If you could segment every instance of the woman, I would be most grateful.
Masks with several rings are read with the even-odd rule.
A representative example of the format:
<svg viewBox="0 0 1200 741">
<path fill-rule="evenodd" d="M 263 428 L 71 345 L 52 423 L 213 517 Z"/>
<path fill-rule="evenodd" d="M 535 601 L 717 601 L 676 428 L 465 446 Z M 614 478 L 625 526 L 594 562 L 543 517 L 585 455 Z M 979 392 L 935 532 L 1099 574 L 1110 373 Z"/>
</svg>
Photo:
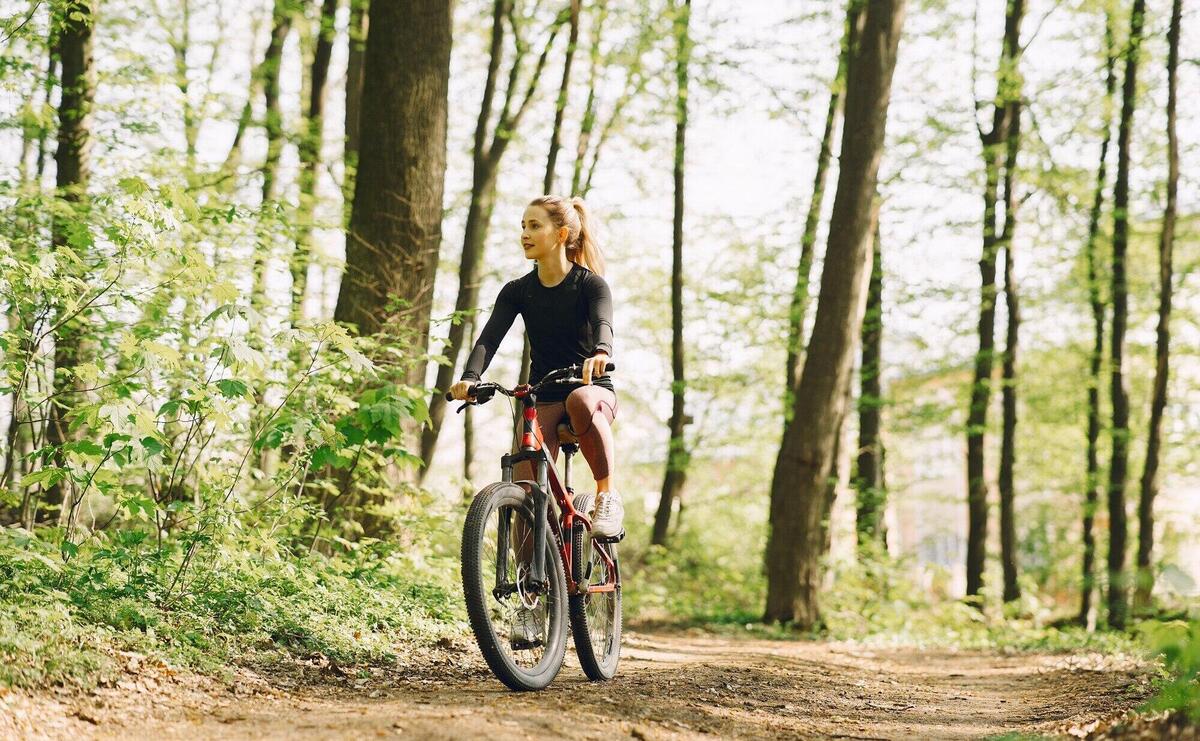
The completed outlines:
<svg viewBox="0 0 1200 741">
<path fill-rule="evenodd" d="M 567 415 L 598 486 L 592 518 L 594 537 L 617 536 L 622 531 L 623 503 L 613 484 L 614 455 L 611 428 L 617 405 L 614 388 L 605 370 L 612 348 L 612 296 L 602 276 L 604 260 L 588 226 L 588 213 L 582 199 L 546 195 L 533 200 L 523 213 L 521 241 L 526 259 L 536 260 L 536 269 L 506 284 L 499 293 L 492 313 L 468 359 L 460 381 L 449 390 L 456 400 L 468 399 L 518 313 L 523 317 L 531 348 L 531 383 L 536 383 L 548 372 L 580 362 L 583 386 L 550 385 L 539 394 L 536 414 L 551 461 L 556 460 L 559 448 L 557 426 Z M 517 479 L 533 479 L 532 464 L 523 461 L 516 472 Z"/>
</svg>

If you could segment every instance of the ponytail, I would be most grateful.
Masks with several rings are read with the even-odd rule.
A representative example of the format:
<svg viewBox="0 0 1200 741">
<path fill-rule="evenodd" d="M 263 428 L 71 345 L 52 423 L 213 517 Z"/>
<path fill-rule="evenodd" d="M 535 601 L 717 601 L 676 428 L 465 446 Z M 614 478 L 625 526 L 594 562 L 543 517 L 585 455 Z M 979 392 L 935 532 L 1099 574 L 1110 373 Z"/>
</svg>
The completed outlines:
<svg viewBox="0 0 1200 741">
<path fill-rule="evenodd" d="M 576 196 L 571 198 L 570 202 L 577 215 L 579 226 L 578 235 L 573 245 L 569 244 L 568 258 L 598 275 L 603 275 L 605 270 L 605 260 L 601 250 L 594 237 L 594 225 L 584 201 L 581 197 Z"/>
<path fill-rule="evenodd" d="M 595 238 L 596 224 L 583 199 L 577 196 L 567 199 L 552 195 L 547 195 L 534 199 L 530 204 L 545 208 L 554 226 L 568 228 L 568 236 L 566 241 L 567 259 L 599 275 L 603 275 L 606 264 L 602 251 Z"/>
</svg>

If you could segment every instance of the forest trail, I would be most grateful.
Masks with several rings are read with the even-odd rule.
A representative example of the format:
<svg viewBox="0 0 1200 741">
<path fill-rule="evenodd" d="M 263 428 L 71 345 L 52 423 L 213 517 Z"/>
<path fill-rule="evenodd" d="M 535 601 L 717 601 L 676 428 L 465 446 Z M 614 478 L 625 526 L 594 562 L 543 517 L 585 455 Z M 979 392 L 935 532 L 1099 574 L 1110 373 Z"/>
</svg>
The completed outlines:
<svg viewBox="0 0 1200 741">
<path fill-rule="evenodd" d="M 1148 667 L 1135 661 L 1090 654 L 1046 655 L 866 648 L 847 644 L 731 638 L 683 633 L 641 633 L 628 635 L 618 678 L 607 684 L 589 684 L 572 658 L 548 691 L 516 695 L 489 676 L 473 644 L 448 642 L 403 668 L 359 673 L 343 670 L 319 656 L 283 674 L 266 675 L 240 670 L 219 681 L 150 666 L 134 657 L 126 678 L 85 696 L 32 697 L 16 693 L 0 698 L 0 735 L 64 738 L 429 738 L 433 739 L 546 737 L 672 739 L 703 737 L 974 738 L 1011 732 L 1077 735 L 1095 721 L 1107 721 L 1141 702 L 1149 692 Z"/>
</svg>

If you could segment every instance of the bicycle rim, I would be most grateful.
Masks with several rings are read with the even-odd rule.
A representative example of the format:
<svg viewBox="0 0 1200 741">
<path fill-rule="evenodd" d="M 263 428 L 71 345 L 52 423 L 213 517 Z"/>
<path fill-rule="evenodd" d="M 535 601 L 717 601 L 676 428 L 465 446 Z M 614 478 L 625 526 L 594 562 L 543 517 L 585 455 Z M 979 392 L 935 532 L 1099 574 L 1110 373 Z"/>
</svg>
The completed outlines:
<svg viewBox="0 0 1200 741">
<path fill-rule="evenodd" d="M 570 607 L 574 643 L 583 669 L 588 678 L 597 681 L 610 679 L 615 675 L 619 661 L 621 644 L 621 591 L 619 585 L 615 590 L 572 595 Z M 574 532 L 572 554 L 574 578 L 582 582 L 586 576 L 586 586 L 594 587 L 612 584 L 616 579 L 602 553 L 607 554 L 613 563 L 617 563 L 617 544 L 594 544 L 581 527 Z"/>
<path fill-rule="evenodd" d="M 495 675 L 513 690 L 536 690 L 547 686 L 559 672 L 565 652 L 566 632 L 565 628 L 566 596 L 561 560 L 551 536 L 546 538 L 546 572 L 551 585 L 548 593 L 537 594 L 530 588 L 527 563 L 532 554 L 532 513 L 524 490 L 515 485 L 499 483 L 489 486 L 476 495 L 464 526 L 462 577 L 469 618 L 482 654 Z"/>
</svg>

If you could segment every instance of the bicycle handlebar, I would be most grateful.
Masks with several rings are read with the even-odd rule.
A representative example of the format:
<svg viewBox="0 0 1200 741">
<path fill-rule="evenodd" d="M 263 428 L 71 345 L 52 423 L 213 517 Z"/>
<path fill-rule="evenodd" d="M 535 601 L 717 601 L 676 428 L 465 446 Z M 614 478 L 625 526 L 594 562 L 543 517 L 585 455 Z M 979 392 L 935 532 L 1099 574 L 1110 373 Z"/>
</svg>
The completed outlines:
<svg viewBox="0 0 1200 741">
<path fill-rule="evenodd" d="M 579 363 L 571 366 L 549 372 L 536 384 L 530 389 L 535 391 L 545 385 L 556 383 L 582 383 L 582 379 L 576 377 L 582 373 L 582 368 Z M 516 389 L 510 390 L 493 383 L 480 382 L 471 387 L 475 392 L 475 401 L 467 400 L 466 404 L 482 404 L 491 399 L 496 391 L 512 396 Z M 616 370 L 616 364 L 610 361 L 605 366 L 605 372 L 612 372 Z M 446 401 L 450 402 L 456 400 L 450 392 L 446 392 L 444 396 Z"/>
</svg>

